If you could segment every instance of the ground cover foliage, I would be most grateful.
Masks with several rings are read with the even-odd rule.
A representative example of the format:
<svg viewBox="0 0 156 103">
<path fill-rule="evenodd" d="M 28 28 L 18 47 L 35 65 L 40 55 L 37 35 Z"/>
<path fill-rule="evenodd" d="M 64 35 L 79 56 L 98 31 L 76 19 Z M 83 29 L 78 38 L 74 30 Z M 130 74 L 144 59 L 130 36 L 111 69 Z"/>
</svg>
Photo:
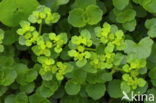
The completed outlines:
<svg viewBox="0 0 156 103">
<path fill-rule="evenodd" d="M 122 103 L 133 103 L 136 101 L 129 101 L 125 100 L 121 101 L 123 95 L 123 91 L 128 94 L 131 94 L 131 92 L 143 94 L 152 94 L 156 95 L 156 45 L 155 41 L 156 35 L 156 0 L 37 0 L 0 0 L 0 103 Z M 156 101 L 151 102 L 144 100 L 144 103 L 156 103 Z"/>
</svg>

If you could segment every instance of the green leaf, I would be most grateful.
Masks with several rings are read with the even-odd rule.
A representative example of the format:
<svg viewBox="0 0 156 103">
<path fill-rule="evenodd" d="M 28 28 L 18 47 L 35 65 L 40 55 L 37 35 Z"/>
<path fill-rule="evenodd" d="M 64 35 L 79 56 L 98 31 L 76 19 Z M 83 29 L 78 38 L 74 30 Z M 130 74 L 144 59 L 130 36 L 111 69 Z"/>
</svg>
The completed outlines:
<svg viewBox="0 0 156 103">
<path fill-rule="evenodd" d="M 36 70 L 30 69 L 32 70 L 29 70 L 26 74 L 26 81 L 28 82 L 32 82 L 37 78 L 38 74 Z"/>
<path fill-rule="evenodd" d="M 26 76 L 26 72 L 27 73 L 29 69 L 28 68 L 25 64 L 16 64 L 15 66 L 14 64 L 14 69 L 15 69 L 18 75 L 16 79 L 17 83 L 19 83 L 21 85 L 27 85 L 28 83 L 26 77 L 27 75 L 28 77 L 28 73 Z"/>
<path fill-rule="evenodd" d="M 131 91 L 131 87 L 128 85 L 127 84 L 127 83 L 123 81 L 122 83 L 121 81 L 121 91 L 123 91 L 127 93 L 129 93 Z"/>
<path fill-rule="evenodd" d="M 16 95 L 12 94 L 10 95 L 9 95 L 5 98 L 4 103 L 15 103 L 15 96 Z"/>
<path fill-rule="evenodd" d="M 148 88 L 148 83 L 145 83 L 147 84 L 143 87 L 139 87 L 135 90 L 135 94 L 136 93 L 140 92 L 140 94 L 146 93 Z"/>
<path fill-rule="evenodd" d="M 153 86 L 156 87 L 156 79 L 152 79 L 151 81 Z"/>
<path fill-rule="evenodd" d="M 144 87 L 146 83 L 146 82 L 143 78 L 139 78 L 138 81 L 139 88 L 140 87 Z"/>
<path fill-rule="evenodd" d="M 0 45 L 0 52 L 3 52 L 4 50 L 4 46 L 2 45 Z"/>
<path fill-rule="evenodd" d="M 92 73 L 96 73 L 97 71 L 98 70 L 94 68 L 90 63 L 86 63 L 86 65 L 82 68 L 87 72 Z"/>
<path fill-rule="evenodd" d="M 139 71 L 140 74 L 146 74 L 147 72 L 147 67 L 143 67 L 145 68 L 141 68 Z"/>
<path fill-rule="evenodd" d="M 126 41 L 126 46 L 125 53 L 129 54 L 133 54 L 133 57 L 138 58 L 138 59 L 145 58 L 149 57 L 151 53 L 151 49 L 153 44 L 153 40 L 148 37 L 144 37 L 146 38 L 143 38 L 140 42 L 136 44 L 134 41 L 130 40 L 126 40 L 125 43 Z"/>
<path fill-rule="evenodd" d="M 152 26 L 149 30 L 147 34 L 152 38 L 156 38 L 156 28 L 155 30 L 156 26 Z"/>
<path fill-rule="evenodd" d="M 40 86 L 38 89 L 40 95 L 46 98 L 47 98 L 53 95 L 53 92 L 50 92 L 52 91 L 48 88 L 44 86 Z"/>
<path fill-rule="evenodd" d="M 116 18 L 117 22 L 122 23 L 130 22 L 131 21 L 135 19 L 136 14 L 135 10 L 131 9 L 124 9 L 124 10 L 117 13 L 116 15 L 117 17 Z"/>
<path fill-rule="evenodd" d="M 41 4 L 46 6 L 52 9 L 52 11 L 56 11 L 59 7 L 57 3 L 57 0 L 41 0 L 40 3 Z M 60 1 L 61 0 L 59 0 L 59 1 Z M 63 0 L 63 1 L 64 1 L 65 0 Z"/>
<path fill-rule="evenodd" d="M 155 7 L 156 3 L 156 0 L 150 0 L 152 1 L 143 5 L 143 6 L 148 12 L 152 13 L 156 13 L 156 5 Z"/>
<path fill-rule="evenodd" d="M 80 33 L 82 37 L 85 37 L 87 39 L 91 39 L 91 35 L 89 31 L 87 29 L 83 29 Z"/>
<path fill-rule="evenodd" d="M 118 98 L 122 97 L 122 92 L 120 88 L 121 82 L 122 81 L 116 79 L 114 80 L 113 80 L 109 82 L 107 90 L 110 97 L 114 98 Z"/>
<path fill-rule="evenodd" d="M 12 28 L 10 31 L 10 29 L 5 31 L 6 34 L 4 38 L 3 43 L 5 45 L 11 45 L 18 40 L 18 36 L 16 32 L 17 29 L 16 28 Z"/>
<path fill-rule="evenodd" d="M 154 68 L 150 70 L 149 74 L 148 74 L 151 79 L 156 79 L 156 74 L 155 76 L 156 72 L 156 68 Z"/>
<path fill-rule="evenodd" d="M 104 72 L 100 71 L 102 72 L 98 72 L 97 77 L 97 82 L 100 83 L 104 83 L 108 81 L 111 81 L 112 79 L 112 75 L 110 73 L 103 71 Z"/>
<path fill-rule="evenodd" d="M 103 11 L 96 5 L 89 5 L 86 9 L 87 20 L 88 24 L 92 25 L 96 24 L 102 20 Z"/>
<path fill-rule="evenodd" d="M 88 84 L 86 87 L 86 91 L 89 97 L 93 98 L 94 100 L 98 100 L 99 99 L 103 96 L 104 96 L 106 89 L 105 85 L 103 84 Z"/>
<path fill-rule="evenodd" d="M 104 54 L 105 52 L 104 51 L 105 45 L 101 44 L 99 45 L 97 45 L 96 48 L 96 53 L 99 54 Z"/>
<path fill-rule="evenodd" d="M 21 20 L 26 20 L 31 13 L 32 13 L 32 11 L 36 9 L 36 7 L 40 4 L 36 1 L 38 0 L 2 0 L 2 2 L 0 4 L 0 21 L 4 24 L 8 26 L 17 26 Z"/>
<path fill-rule="evenodd" d="M 1 66 L 5 66 L 8 67 L 13 65 L 14 64 L 14 60 L 12 56 L 0 56 L 0 64 Z"/>
<path fill-rule="evenodd" d="M 87 64 L 87 60 L 85 59 L 81 60 L 80 62 L 80 60 L 76 62 L 76 64 L 78 67 L 82 67 L 85 66 L 86 62 Z"/>
<path fill-rule="evenodd" d="M 56 0 L 58 6 L 59 5 L 63 5 L 68 3 L 70 1 L 68 0 Z"/>
<path fill-rule="evenodd" d="M 53 95 L 58 88 L 58 85 L 56 81 L 43 81 L 42 85 L 38 88 L 37 92 L 42 96 L 45 97 L 49 97 Z"/>
<path fill-rule="evenodd" d="M 20 90 L 23 92 L 27 93 L 28 94 L 33 92 L 35 88 L 35 83 L 33 81 L 32 83 L 22 86 L 20 86 Z"/>
<path fill-rule="evenodd" d="M 123 24 L 122 25 L 124 29 L 130 31 L 131 32 L 135 30 L 136 24 L 137 26 L 136 20 L 131 20 L 133 21 L 127 22 Z"/>
<path fill-rule="evenodd" d="M 59 88 L 52 97 L 56 99 L 63 98 L 65 96 L 65 92 L 64 88 Z"/>
<path fill-rule="evenodd" d="M 15 80 L 17 76 L 17 74 L 15 70 L 12 70 L 12 69 L 5 69 L 3 71 L 4 72 L 4 75 L 3 78 L 2 78 L 3 80 L 0 81 L 0 84 L 4 86 L 8 86 L 11 85 Z M 1 79 L 1 78 L 0 79 Z"/>
<path fill-rule="evenodd" d="M 65 33 L 60 33 L 58 36 L 60 39 L 64 41 L 64 43 L 67 43 L 68 38 L 67 40 L 67 34 Z"/>
<path fill-rule="evenodd" d="M 156 26 L 156 18 L 151 18 L 153 19 L 147 19 L 145 22 L 145 26 L 148 30 L 149 29 L 154 26 Z"/>
<path fill-rule="evenodd" d="M 31 95 L 29 98 L 29 102 L 32 103 L 50 103 L 50 101 L 44 98 L 40 95 L 36 93 L 36 94 Z"/>
<path fill-rule="evenodd" d="M 152 100 L 156 98 L 154 97 L 156 94 L 156 89 L 155 88 L 151 88 L 150 90 L 149 88 L 146 94 L 147 95 L 151 98 L 149 99 L 153 101 L 146 101 L 146 98 L 144 102 L 145 103 L 156 103 L 155 100 Z M 147 100 L 148 100 L 148 99 L 147 98 Z"/>
<path fill-rule="evenodd" d="M 79 93 L 77 92 L 79 92 L 81 87 L 80 84 L 78 84 L 70 80 L 69 79 L 67 83 L 66 81 L 65 89 L 67 93 L 67 94 L 71 95 L 75 95 Z"/>
<path fill-rule="evenodd" d="M 76 8 L 74 9 L 69 12 L 68 21 L 72 26 L 77 27 L 82 27 L 86 25 L 86 22 L 84 20 L 84 10 L 79 8 Z"/>
<path fill-rule="evenodd" d="M 82 0 L 75 0 L 75 3 L 76 7 L 85 9 L 86 7 L 92 4 L 96 4 L 96 0 L 84 0 L 86 1 Z"/>
<path fill-rule="evenodd" d="M 17 94 L 15 98 L 15 103 L 28 103 L 28 99 L 27 95 L 23 92 L 22 92 L 18 94 Z"/>
<path fill-rule="evenodd" d="M 156 66 L 156 60 L 155 62 L 156 58 L 156 43 L 154 43 L 152 47 L 152 51 L 150 57 L 148 59 L 148 68 L 155 68 Z"/>
<path fill-rule="evenodd" d="M 155 38 L 156 36 L 156 28 L 155 30 L 156 26 L 156 18 L 151 18 L 153 19 L 147 19 L 145 23 L 145 27 L 148 29 L 148 33 L 147 33 L 151 38 Z"/>
<path fill-rule="evenodd" d="M 114 7 L 120 10 L 122 10 L 129 4 L 129 0 L 113 0 L 113 3 Z"/>
<path fill-rule="evenodd" d="M 121 64 L 124 59 L 125 56 L 124 55 L 120 53 L 116 53 L 114 60 L 114 62 L 113 63 L 118 66 L 119 65 Z"/>
<path fill-rule="evenodd" d="M 66 46 L 61 53 L 60 57 L 61 57 L 62 60 L 70 60 L 70 56 L 68 54 L 68 47 Z M 69 45 L 69 44 L 68 43 L 68 45 Z"/>
<path fill-rule="evenodd" d="M 46 72 L 45 74 L 41 75 L 42 79 L 48 81 L 52 80 L 53 76 L 51 72 Z"/>
<path fill-rule="evenodd" d="M 61 99 L 60 103 L 88 103 L 86 99 L 87 98 L 85 98 L 78 96 L 65 96 Z"/>
<path fill-rule="evenodd" d="M 87 75 L 87 73 L 82 69 L 75 69 L 72 73 L 72 80 L 73 80 L 78 83 L 80 83 L 80 84 L 85 82 Z"/>
<path fill-rule="evenodd" d="M 2 96 L 8 89 L 8 87 L 2 86 L 0 86 L 0 96 Z"/>
</svg>

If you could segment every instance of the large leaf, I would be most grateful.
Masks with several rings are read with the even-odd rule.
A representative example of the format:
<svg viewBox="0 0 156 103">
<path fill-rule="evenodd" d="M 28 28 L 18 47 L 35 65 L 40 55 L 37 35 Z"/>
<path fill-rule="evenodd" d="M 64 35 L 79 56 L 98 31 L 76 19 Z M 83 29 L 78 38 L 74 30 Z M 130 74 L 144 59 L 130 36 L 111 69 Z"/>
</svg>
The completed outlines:
<svg viewBox="0 0 156 103">
<path fill-rule="evenodd" d="M 67 93 L 67 94 L 71 95 L 75 95 L 79 92 L 81 87 L 80 84 L 75 83 L 70 80 L 67 82 L 66 81 L 65 89 Z"/>
<path fill-rule="evenodd" d="M 114 98 L 117 98 L 122 97 L 122 93 L 120 87 L 121 81 L 119 80 L 111 80 L 113 81 L 109 82 L 107 90 L 109 95 Z"/>
<path fill-rule="evenodd" d="M 38 0 L 2 0 L 2 2 L 0 4 L 0 21 L 4 24 L 8 26 L 17 26 L 21 20 L 26 20 L 28 17 L 32 12 L 32 11 L 36 9 L 39 4 L 37 1 Z"/>
<path fill-rule="evenodd" d="M 82 27 L 86 25 L 86 22 L 84 20 L 84 10 L 79 8 L 75 8 L 77 9 L 74 9 L 69 12 L 68 21 L 72 26 L 77 27 Z"/>
<path fill-rule="evenodd" d="M 86 91 L 89 97 L 93 98 L 94 100 L 98 100 L 99 99 L 103 96 L 104 96 L 106 89 L 105 85 L 103 84 L 88 84 L 86 87 Z"/>
<path fill-rule="evenodd" d="M 126 9 L 125 9 L 119 12 L 118 10 L 115 14 L 116 16 L 116 21 L 120 23 L 124 23 L 129 22 L 135 19 L 136 13 L 136 11 L 132 9 L 128 9 L 130 8 Z"/>
<path fill-rule="evenodd" d="M 27 95 L 23 92 L 22 92 L 18 94 L 17 94 L 15 98 L 15 103 L 28 103 L 28 99 Z"/>
<path fill-rule="evenodd" d="M 130 40 L 126 40 L 126 47 L 125 52 L 128 54 L 132 54 L 136 57 L 134 58 L 142 59 L 140 58 L 145 58 L 149 57 L 151 53 L 151 49 L 153 44 L 153 40 L 152 40 L 148 37 L 144 37 L 146 38 L 143 38 L 140 42 L 136 44 L 134 41 Z"/>
<path fill-rule="evenodd" d="M 147 3 L 144 5 L 143 6 L 148 12 L 152 13 L 156 13 L 156 0 L 151 0 L 151 2 Z"/>
<path fill-rule="evenodd" d="M 103 11 L 96 5 L 89 5 L 86 9 L 87 16 L 87 20 L 88 24 L 92 25 L 96 24 L 100 21 L 102 20 Z"/>
</svg>

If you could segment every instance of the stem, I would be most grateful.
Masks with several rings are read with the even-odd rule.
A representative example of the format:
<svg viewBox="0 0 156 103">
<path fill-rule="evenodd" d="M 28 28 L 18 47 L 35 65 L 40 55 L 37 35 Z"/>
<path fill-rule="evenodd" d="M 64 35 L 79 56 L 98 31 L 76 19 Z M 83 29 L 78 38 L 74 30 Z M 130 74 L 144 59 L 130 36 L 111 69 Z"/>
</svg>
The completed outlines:
<svg viewBox="0 0 156 103">
<path fill-rule="evenodd" d="M 113 75 L 116 71 L 123 71 L 123 70 L 116 67 L 115 68 L 114 67 L 110 73 Z"/>
<path fill-rule="evenodd" d="M 109 73 L 112 75 L 117 71 L 114 69 Z"/>
<path fill-rule="evenodd" d="M 56 44 L 52 45 L 52 47 L 56 46 L 58 44 L 54 43 Z"/>
<path fill-rule="evenodd" d="M 85 50 L 92 51 L 96 51 L 96 49 L 90 48 L 85 48 Z"/>
<path fill-rule="evenodd" d="M 41 35 L 42 29 L 42 21 L 39 27 L 39 35 Z"/>
</svg>

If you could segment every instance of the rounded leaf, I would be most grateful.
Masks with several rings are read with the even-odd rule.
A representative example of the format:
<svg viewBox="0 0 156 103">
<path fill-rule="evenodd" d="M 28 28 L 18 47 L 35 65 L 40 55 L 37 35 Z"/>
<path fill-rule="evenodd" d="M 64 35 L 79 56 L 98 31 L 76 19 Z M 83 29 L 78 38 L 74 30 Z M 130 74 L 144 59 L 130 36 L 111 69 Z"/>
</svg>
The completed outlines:
<svg viewBox="0 0 156 103">
<path fill-rule="evenodd" d="M 109 82 L 107 90 L 109 95 L 113 98 L 118 98 L 122 97 L 122 93 L 120 88 L 121 82 L 120 80 L 113 80 Z"/>
<path fill-rule="evenodd" d="M 79 8 L 75 8 L 77 9 L 73 9 L 73 10 L 69 12 L 68 21 L 72 26 L 77 27 L 82 27 L 86 25 L 86 22 L 84 20 L 84 10 Z"/>
<path fill-rule="evenodd" d="M 96 5 L 89 5 L 86 9 L 87 20 L 88 24 L 92 25 L 96 24 L 102 20 L 103 11 Z"/>
<path fill-rule="evenodd" d="M 28 17 L 32 12 L 32 11 L 36 9 L 39 4 L 37 1 L 38 0 L 2 0 L 2 2 L 0 4 L 0 21 L 4 24 L 8 26 L 17 26 L 21 20 L 26 20 Z"/>
<path fill-rule="evenodd" d="M 99 99 L 103 96 L 104 96 L 106 89 L 105 85 L 103 84 L 88 84 L 86 87 L 86 91 L 89 97 L 93 98 L 94 100 L 98 100 Z"/>
<path fill-rule="evenodd" d="M 79 93 L 77 92 L 79 92 L 81 87 L 80 84 L 74 83 L 74 82 L 70 80 L 66 83 L 65 87 L 65 91 L 66 89 L 67 94 L 71 95 L 75 95 Z"/>
</svg>

